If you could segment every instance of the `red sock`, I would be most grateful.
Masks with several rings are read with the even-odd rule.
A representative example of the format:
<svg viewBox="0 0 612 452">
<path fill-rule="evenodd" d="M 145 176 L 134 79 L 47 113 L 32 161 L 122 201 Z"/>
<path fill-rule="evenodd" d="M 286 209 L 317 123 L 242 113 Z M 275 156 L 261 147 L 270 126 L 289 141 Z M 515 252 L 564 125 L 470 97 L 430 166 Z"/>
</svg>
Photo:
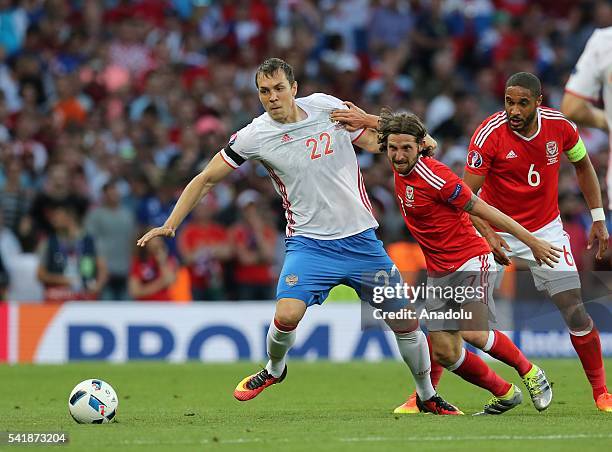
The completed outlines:
<svg viewBox="0 0 612 452">
<path fill-rule="evenodd" d="M 605 370 L 603 363 L 599 333 L 594 326 L 588 334 L 581 336 L 577 336 L 570 333 L 571 341 L 578 355 L 587 378 L 592 386 L 593 396 L 595 400 L 602 394 L 607 392 Z"/>
<path fill-rule="evenodd" d="M 462 363 L 453 372 L 465 380 L 475 385 L 488 390 L 494 395 L 499 397 L 505 395 L 511 389 L 511 384 L 507 382 L 498 375 L 479 357 L 473 353 L 464 349 L 465 357 Z"/>
<path fill-rule="evenodd" d="M 429 336 L 427 336 L 427 341 L 429 350 L 431 365 L 430 377 L 432 385 L 435 389 L 438 385 L 444 370 L 444 367 L 434 360 L 432 353 L 432 348 L 431 341 Z"/>
<path fill-rule="evenodd" d="M 486 353 L 495 358 L 516 369 L 521 377 L 528 373 L 533 366 L 520 350 L 506 335 L 499 331 L 495 330 L 493 346 Z"/>
</svg>

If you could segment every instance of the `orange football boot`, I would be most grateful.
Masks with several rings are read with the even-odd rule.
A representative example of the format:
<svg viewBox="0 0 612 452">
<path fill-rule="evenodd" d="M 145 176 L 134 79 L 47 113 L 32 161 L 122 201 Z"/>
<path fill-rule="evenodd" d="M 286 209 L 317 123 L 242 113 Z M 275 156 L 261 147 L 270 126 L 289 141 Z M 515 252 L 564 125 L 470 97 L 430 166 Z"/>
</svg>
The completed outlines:
<svg viewBox="0 0 612 452">
<path fill-rule="evenodd" d="M 420 412 L 420 410 L 417 405 L 417 401 L 416 400 L 417 396 L 416 392 L 413 392 L 405 403 L 397 407 L 392 413 L 399 414 L 416 414 Z"/>
<path fill-rule="evenodd" d="M 605 393 L 600 395 L 597 399 L 596 404 L 597 408 L 601 411 L 608 412 L 612 412 L 612 394 L 608 393 Z"/>
<path fill-rule="evenodd" d="M 234 391 L 234 396 L 237 400 L 242 401 L 251 400 L 269 386 L 282 382 L 285 378 L 287 374 L 287 367 L 286 365 L 280 377 L 273 377 L 264 367 L 260 372 L 246 377 L 239 383 Z"/>
</svg>

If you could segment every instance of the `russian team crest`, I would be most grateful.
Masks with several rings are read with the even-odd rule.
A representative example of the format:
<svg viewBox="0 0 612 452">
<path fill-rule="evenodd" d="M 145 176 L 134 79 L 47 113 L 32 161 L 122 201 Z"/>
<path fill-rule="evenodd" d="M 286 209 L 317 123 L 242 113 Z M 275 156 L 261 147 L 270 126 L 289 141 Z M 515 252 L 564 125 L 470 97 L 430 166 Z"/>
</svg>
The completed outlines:
<svg viewBox="0 0 612 452">
<path fill-rule="evenodd" d="M 479 168 L 481 167 L 483 163 L 483 159 L 481 155 L 478 151 L 474 150 L 470 150 L 467 156 L 467 165 L 472 168 Z"/>
<path fill-rule="evenodd" d="M 546 155 L 548 162 L 547 164 L 550 165 L 558 162 L 558 147 L 557 142 L 553 141 L 550 141 L 546 143 Z"/>
<path fill-rule="evenodd" d="M 298 281 L 298 276 L 294 274 L 290 274 L 285 277 L 285 282 L 288 286 L 292 287 L 296 285 Z"/>
</svg>

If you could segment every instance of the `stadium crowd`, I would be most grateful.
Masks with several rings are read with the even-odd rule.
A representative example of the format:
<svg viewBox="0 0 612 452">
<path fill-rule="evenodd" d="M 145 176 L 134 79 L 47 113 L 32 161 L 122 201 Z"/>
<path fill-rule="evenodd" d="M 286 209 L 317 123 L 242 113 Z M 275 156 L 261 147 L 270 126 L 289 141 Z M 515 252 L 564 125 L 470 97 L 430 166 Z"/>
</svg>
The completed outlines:
<svg viewBox="0 0 612 452">
<path fill-rule="evenodd" d="M 234 132 L 262 113 L 253 79 L 258 62 L 268 56 L 280 56 L 295 67 L 300 96 L 322 91 L 376 112 L 381 106 L 411 110 L 423 118 L 439 145 L 436 157 L 462 175 L 470 136 L 483 119 L 503 107 L 504 82 L 511 73 L 527 70 L 542 78 L 546 106 L 559 107 L 564 84 L 593 29 L 612 24 L 612 3 L 606 0 L 319 0 L 142 0 L 0 0 L 0 284 L 3 297 L 14 300 L 113 299 L 180 300 L 273 299 L 277 272 L 282 262 L 285 219 L 281 203 L 262 166 L 246 163 L 199 205 L 173 241 L 157 240 L 144 250 L 136 250 L 135 240 L 143 229 L 164 223 L 184 185 L 199 172 Z M 384 157 L 363 153 L 359 157 L 369 195 L 381 226 L 377 231 L 401 269 L 417 271 L 425 268 L 416 243 L 408 236 L 394 200 L 391 171 Z M 560 178 L 560 208 L 579 269 L 610 269 L 610 258 L 600 264 L 585 250 L 590 215 L 579 193 L 570 164 L 564 164 Z M 604 195 L 609 138 L 601 131 L 586 128 L 580 132 L 599 175 Z"/>
</svg>

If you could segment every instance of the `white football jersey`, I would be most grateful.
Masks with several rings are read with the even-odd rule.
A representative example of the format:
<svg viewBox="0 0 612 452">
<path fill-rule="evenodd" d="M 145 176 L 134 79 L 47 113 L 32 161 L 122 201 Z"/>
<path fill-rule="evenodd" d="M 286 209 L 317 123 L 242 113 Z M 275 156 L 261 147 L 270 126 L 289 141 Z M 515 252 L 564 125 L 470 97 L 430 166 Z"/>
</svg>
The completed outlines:
<svg viewBox="0 0 612 452">
<path fill-rule="evenodd" d="M 275 121 L 266 113 L 256 118 L 248 125 L 233 135 L 225 148 L 221 150 L 221 155 L 230 166 L 236 168 L 246 160 L 260 161 L 269 172 L 276 190 L 282 198 L 287 223 L 286 236 L 304 236 L 315 239 L 329 240 L 347 237 L 377 226 L 352 144 L 364 131 L 350 133 L 341 126 L 331 121 L 330 114 L 333 109 L 346 108 L 338 98 L 320 93 L 316 93 L 306 97 L 296 99 L 296 104 L 308 115 L 306 119 L 293 123 L 282 124 Z"/>
<path fill-rule="evenodd" d="M 612 130 L 612 27 L 595 30 L 589 39 L 583 52 L 577 63 L 574 71 L 570 77 L 565 87 L 566 91 L 594 102 L 598 101 L 601 92 L 603 96 L 604 107 L 609 129 Z M 610 159 L 607 175 L 607 180 L 610 207 L 612 210 L 612 159 Z M 610 146 L 612 150 L 612 135 L 610 135 Z"/>
</svg>

